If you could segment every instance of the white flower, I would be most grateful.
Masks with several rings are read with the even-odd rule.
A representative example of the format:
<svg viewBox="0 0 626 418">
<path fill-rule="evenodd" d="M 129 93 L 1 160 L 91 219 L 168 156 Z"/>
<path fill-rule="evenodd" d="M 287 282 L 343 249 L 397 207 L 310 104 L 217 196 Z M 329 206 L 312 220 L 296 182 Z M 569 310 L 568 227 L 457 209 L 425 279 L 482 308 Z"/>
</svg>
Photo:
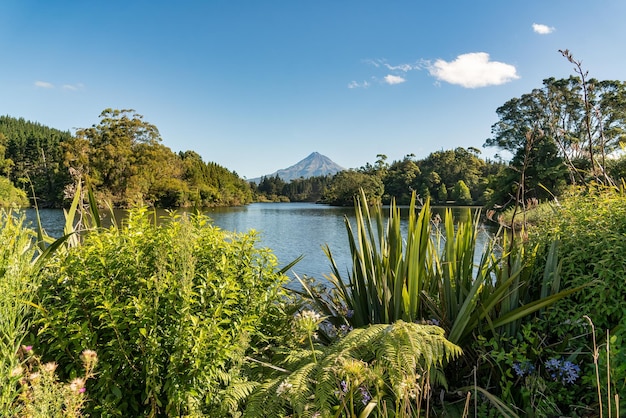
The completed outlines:
<svg viewBox="0 0 626 418">
<path fill-rule="evenodd" d="M 287 382 L 288 381 L 283 381 L 278 387 L 276 391 L 277 395 L 280 396 L 290 391 L 293 386 L 293 385 Z"/>
</svg>

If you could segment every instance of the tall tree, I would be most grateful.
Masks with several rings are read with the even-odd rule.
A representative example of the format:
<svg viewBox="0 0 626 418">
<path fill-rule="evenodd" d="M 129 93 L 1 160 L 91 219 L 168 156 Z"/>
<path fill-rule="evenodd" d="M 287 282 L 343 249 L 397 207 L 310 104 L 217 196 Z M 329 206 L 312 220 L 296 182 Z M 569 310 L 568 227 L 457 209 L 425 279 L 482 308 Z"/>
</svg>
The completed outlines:
<svg viewBox="0 0 626 418">
<path fill-rule="evenodd" d="M 143 117 L 131 109 L 115 110 L 106 108 L 100 115 L 100 123 L 89 128 L 77 130 L 76 135 L 79 141 L 86 140 L 89 144 L 90 177 L 103 195 L 112 200 L 114 204 L 125 204 L 129 198 L 135 197 L 130 195 L 131 189 L 130 179 L 136 173 L 137 147 L 142 144 L 154 146 L 162 140 L 156 126 L 144 121 Z"/>
<path fill-rule="evenodd" d="M 377 201 L 382 197 L 384 190 L 384 186 L 381 179 L 378 176 L 354 170 L 346 170 L 335 175 L 324 195 L 323 201 L 328 204 L 340 206 L 353 206 L 355 198 L 359 195 L 361 188 L 364 192 L 369 203 L 373 203 Z"/>
<path fill-rule="evenodd" d="M 597 178 L 604 175 L 604 157 L 626 142 L 626 83 L 618 81 L 601 81 L 572 76 L 567 79 L 558 80 L 550 78 L 543 81 L 543 87 L 517 98 L 513 98 L 496 110 L 500 120 L 492 126 L 492 136 L 486 140 L 485 146 L 494 146 L 518 156 L 526 147 L 526 139 L 530 133 L 534 137 L 553 143 L 558 156 L 569 171 L 569 182 L 583 183 L 587 178 Z"/>
</svg>

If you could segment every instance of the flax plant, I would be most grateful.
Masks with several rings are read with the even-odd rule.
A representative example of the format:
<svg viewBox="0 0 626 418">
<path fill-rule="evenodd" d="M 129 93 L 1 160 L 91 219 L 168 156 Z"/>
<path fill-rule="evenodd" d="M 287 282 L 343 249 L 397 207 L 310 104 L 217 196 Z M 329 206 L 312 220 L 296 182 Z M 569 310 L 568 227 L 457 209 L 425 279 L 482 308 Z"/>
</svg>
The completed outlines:
<svg viewBox="0 0 626 418">
<path fill-rule="evenodd" d="M 327 278 L 333 287 L 334 293 L 353 314 L 348 320 L 353 327 L 376 323 L 391 323 L 397 320 L 414 321 L 435 320 L 446 330 L 450 341 L 463 346 L 471 340 L 476 332 L 503 331 L 506 325 L 511 332 L 517 321 L 580 289 L 580 287 L 559 292 L 557 287 L 544 285 L 544 296 L 536 300 L 528 300 L 528 285 L 535 249 L 527 250 L 521 245 L 507 245 L 506 237 L 500 238 L 505 243 L 500 247 L 496 246 L 497 240 L 492 240 L 483 248 L 479 248 L 479 213 L 455 224 L 451 210 L 445 212 L 442 231 L 431 219 L 430 203 L 427 199 L 418 211 L 414 193 L 411 200 L 405 235 L 402 231 L 400 210 L 393 201 L 386 219 L 380 204 L 369 208 L 363 195 L 356 203 L 356 231 L 346 217 L 345 221 L 352 260 L 352 271 L 345 277 L 340 273 L 329 247 L 324 247 L 333 271 Z M 553 282 L 559 266 L 554 246 L 544 275 Z M 475 262 L 477 251 L 481 251 L 479 262 Z M 324 302 L 318 299 L 318 305 Z"/>
<path fill-rule="evenodd" d="M 326 277 L 337 292 L 338 296 L 354 314 L 350 319 L 351 324 L 356 327 L 377 323 L 391 323 L 397 320 L 414 321 L 423 317 L 422 295 L 434 292 L 437 287 L 434 271 L 436 251 L 430 236 L 430 208 L 428 200 L 417 214 L 415 195 L 411 201 L 408 222 L 408 232 L 406 241 L 402 233 L 400 210 L 392 201 L 387 222 L 380 206 L 373 206 L 371 215 L 364 193 L 356 202 L 356 234 L 347 218 L 345 219 L 352 262 L 352 270 L 347 280 L 343 278 L 335 262 L 330 248 L 326 246 L 324 250 L 331 264 L 332 273 Z"/>
</svg>

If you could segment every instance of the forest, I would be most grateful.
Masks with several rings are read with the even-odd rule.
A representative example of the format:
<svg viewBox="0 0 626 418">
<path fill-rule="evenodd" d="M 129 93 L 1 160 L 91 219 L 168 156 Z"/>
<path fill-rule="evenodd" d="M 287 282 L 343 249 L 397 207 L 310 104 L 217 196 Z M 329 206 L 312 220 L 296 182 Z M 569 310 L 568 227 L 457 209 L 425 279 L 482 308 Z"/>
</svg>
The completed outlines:
<svg viewBox="0 0 626 418">
<path fill-rule="evenodd" d="M 521 189 L 526 198 L 541 201 L 558 196 L 570 185 L 583 183 L 590 179 L 602 180 L 623 178 L 626 173 L 626 159 L 620 151 L 626 142 L 626 87 L 624 82 L 586 79 L 580 75 L 558 80 L 553 78 L 545 79 L 542 87 L 508 101 L 496 110 L 499 120 L 492 127 L 492 136 L 483 143 L 513 156 L 508 162 L 501 158 L 483 159 L 479 149 L 472 147 L 436 151 L 420 160 L 410 153 L 400 160 L 389 162 L 386 155 L 378 154 L 374 162 L 330 176 L 297 179 L 287 183 L 278 177 L 263 177 L 259 184 L 249 183 L 237 174 L 214 162 L 206 162 L 194 151 L 174 152 L 163 144 L 158 128 L 131 109 L 105 109 L 100 115 L 98 124 L 77 130 L 74 135 L 19 118 L 0 116 L 0 174 L 6 178 L 0 185 L 0 204 L 27 205 L 27 197 L 40 207 L 66 207 L 77 179 L 84 179 L 95 192 L 99 202 L 105 202 L 114 207 L 130 207 L 138 204 L 164 208 L 244 205 L 256 201 L 310 201 L 350 207 L 362 188 L 369 201 L 408 203 L 413 192 L 438 204 L 474 205 L 493 207 L 512 205 Z"/>
</svg>

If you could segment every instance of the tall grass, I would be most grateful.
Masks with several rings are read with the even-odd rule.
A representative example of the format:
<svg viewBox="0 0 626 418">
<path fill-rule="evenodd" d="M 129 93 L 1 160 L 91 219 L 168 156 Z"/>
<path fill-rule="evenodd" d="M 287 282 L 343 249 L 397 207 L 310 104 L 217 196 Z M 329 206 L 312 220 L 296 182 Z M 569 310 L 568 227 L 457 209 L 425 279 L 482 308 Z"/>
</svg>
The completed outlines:
<svg viewBox="0 0 626 418">
<path fill-rule="evenodd" d="M 7 417 L 12 416 L 16 411 L 16 401 L 19 394 L 18 384 L 20 360 L 18 355 L 29 326 L 32 310 L 37 307 L 33 303 L 33 297 L 39 285 L 35 258 L 38 254 L 33 233 L 23 227 L 23 218 L 15 218 L 11 212 L 1 212 L 0 217 L 0 241 L 2 245 L 0 249 L 0 416 Z"/>
</svg>

